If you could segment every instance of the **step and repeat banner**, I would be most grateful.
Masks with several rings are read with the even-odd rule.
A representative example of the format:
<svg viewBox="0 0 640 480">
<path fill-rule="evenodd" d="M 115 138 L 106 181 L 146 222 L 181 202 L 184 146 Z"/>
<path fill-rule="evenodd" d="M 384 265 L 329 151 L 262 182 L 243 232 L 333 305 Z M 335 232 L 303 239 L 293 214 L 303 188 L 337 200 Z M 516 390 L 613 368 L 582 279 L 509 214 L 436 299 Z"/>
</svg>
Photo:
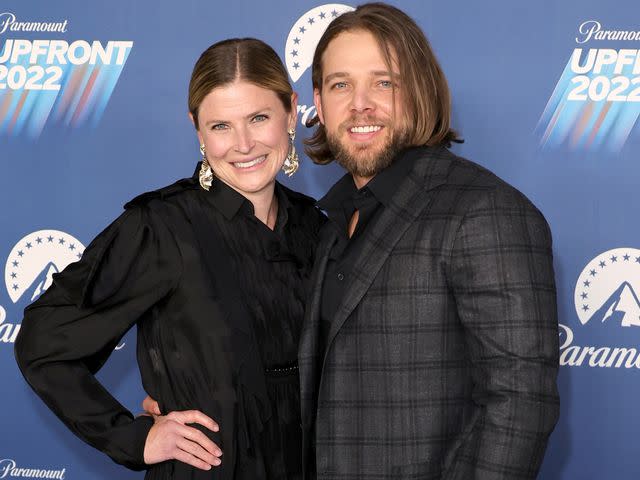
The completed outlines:
<svg viewBox="0 0 640 480">
<path fill-rule="evenodd" d="M 51 275 L 81 257 L 86 244 L 121 212 L 124 203 L 137 194 L 190 175 L 199 157 L 196 135 L 187 115 L 187 87 L 193 63 L 207 46 L 223 38 L 251 36 L 265 40 L 282 56 L 299 99 L 298 148 L 309 132 L 302 124 L 314 115 L 309 67 L 317 40 L 331 20 L 357 4 L 242 0 L 232 2 L 124 0 L 97 2 L 0 1 L 0 263 L 5 269 L 0 287 L 0 478 L 110 479 L 141 478 L 143 474 L 125 470 L 77 439 L 47 410 L 22 379 L 13 357 L 13 344 L 20 327 L 23 309 L 50 285 Z M 636 0 L 580 0 L 530 2 L 453 0 L 449 2 L 407 0 L 392 2 L 414 17 L 430 39 L 450 82 L 453 99 L 453 126 L 466 141 L 453 151 L 491 169 L 525 193 L 542 211 L 552 227 L 559 300 L 561 417 L 550 442 L 540 479 L 638 479 L 640 474 L 640 417 L 637 413 L 640 388 L 640 238 L 638 189 L 640 166 L 640 7 Z M 144 396 L 135 362 L 135 335 L 133 331 L 126 335 L 98 377 L 131 410 L 138 413 Z M 343 173 L 335 166 L 316 167 L 303 157 L 299 173 L 282 182 L 317 198 Z"/>
</svg>

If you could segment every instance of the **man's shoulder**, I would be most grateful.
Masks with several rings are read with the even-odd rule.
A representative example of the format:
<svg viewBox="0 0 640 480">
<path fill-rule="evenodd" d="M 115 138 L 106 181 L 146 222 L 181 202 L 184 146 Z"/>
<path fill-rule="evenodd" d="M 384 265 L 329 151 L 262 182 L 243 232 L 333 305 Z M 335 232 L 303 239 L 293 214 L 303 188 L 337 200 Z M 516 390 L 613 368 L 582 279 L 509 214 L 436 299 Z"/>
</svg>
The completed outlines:
<svg viewBox="0 0 640 480">
<path fill-rule="evenodd" d="M 421 152 L 418 160 L 423 163 L 423 167 L 426 171 L 425 178 L 435 175 L 439 175 L 445 178 L 447 184 L 465 186 L 469 186 L 474 185 L 478 187 L 485 186 L 489 188 L 499 185 L 509 185 L 487 168 L 479 164 L 464 157 L 455 154 L 445 147 L 424 148 Z"/>
<path fill-rule="evenodd" d="M 440 189 L 444 192 L 453 193 L 460 202 L 460 207 L 463 208 L 488 202 L 496 202 L 500 204 L 525 204 L 533 206 L 532 202 L 518 189 L 486 167 L 456 154 L 443 147 L 425 153 L 424 158 L 427 164 L 431 162 L 431 166 L 425 167 L 432 173 L 427 173 L 426 178 L 433 174 L 441 175 L 443 179 Z"/>
<path fill-rule="evenodd" d="M 446 148 L 442 147 L 430 152 L 425 152 L 424 157 L 425 160 L 434 164 L 430 171 L 445 176 L 447 184 L 463 187 L 474 187 L 480 189 L 494 189 L 515 190 L 515 188 L 488 168 L 480 164 L 461 156 L 455 154 Z"/>
</svg>

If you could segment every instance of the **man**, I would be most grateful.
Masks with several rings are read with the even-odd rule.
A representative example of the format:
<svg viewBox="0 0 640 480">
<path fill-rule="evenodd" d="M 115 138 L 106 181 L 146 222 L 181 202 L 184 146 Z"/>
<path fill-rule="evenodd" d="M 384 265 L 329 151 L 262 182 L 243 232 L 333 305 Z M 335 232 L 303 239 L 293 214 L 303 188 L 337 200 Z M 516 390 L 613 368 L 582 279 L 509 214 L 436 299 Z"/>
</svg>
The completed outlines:
<svg viewBox="0 0 640 480">
<path fill-rule="evenodd" d="M 348 172 L 319 203 L 330 219 L 322 234 L 299 353 L 306 471 L 308 478 L 329 479 L 528 479 L 536 476 L 558 414 L 557 374 L 558 360 L 558 332 L 550 231 L 542 215 L 522 194 L 480 166 L 451 154 L 445 147 L 457 136 L 449 127 L 450 103 L 447 83 L 423 33 L 411 18 L 394 7 L 377 3 L 364 5 L 332 21 L 315 51 L 312 76 L 319 126 L 308 144 L 308 154 L 319 164 L 336 159 Z"/>
</svg>

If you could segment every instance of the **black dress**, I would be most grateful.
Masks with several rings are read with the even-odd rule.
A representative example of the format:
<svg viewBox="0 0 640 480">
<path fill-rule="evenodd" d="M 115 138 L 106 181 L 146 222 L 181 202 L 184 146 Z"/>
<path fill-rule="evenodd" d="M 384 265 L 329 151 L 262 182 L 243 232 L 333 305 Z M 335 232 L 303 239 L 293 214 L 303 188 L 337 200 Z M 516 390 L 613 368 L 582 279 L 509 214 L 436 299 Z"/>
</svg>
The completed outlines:
<svg viewBox="0 0 640 480">
<path fill-rule="evenodd" d="M 252 203 L 216 178 L 209 193 L 199 188 L 195 176 L 128 202 L 125 212 L 89 245 L 81 260 L 54 276 L 53 285 L 27 309 L 16 344 L 16 357 L 25 378 L 46 403 L 77 435 L 130 469 L 149 469 L 146 478 L 197 479 L 295 479 L 301 477 L 299 390 L 297 366 L 297 349 L 303 314 L 306 282 L 312 265 L 318 230 L 324 218 L 311 199 L 277 184 L 278 216 L 273 232 L 254 217 Z M 104 389 L 93 376 L 129 328 L 138 326 L 138 362 L 144 389 L 159 402 L 162 412 L 199 409 L 220 423 L 219 434 L 200 428 L 223 449 L 222 465 L 206 472 L 173 460 L 148 467 L 143 461 L 144 442 L 153 421 L 148 417 L 135 417 Z"/>
</svg>

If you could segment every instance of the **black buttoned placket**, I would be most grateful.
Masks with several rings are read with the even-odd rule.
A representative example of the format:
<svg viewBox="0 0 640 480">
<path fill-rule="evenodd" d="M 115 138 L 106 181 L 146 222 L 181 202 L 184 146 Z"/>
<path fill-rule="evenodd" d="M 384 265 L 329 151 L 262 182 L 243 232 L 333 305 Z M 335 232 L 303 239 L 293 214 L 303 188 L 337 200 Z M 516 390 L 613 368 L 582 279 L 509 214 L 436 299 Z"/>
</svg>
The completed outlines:
<svg viewBox="0 0 640 480">
<path fill-rule="evenodd" d="M 396 191 L 409 174 L 413 164 L 420 155 L 421 148 L 409 148 L 398 153 L 391 165 L 379 173 L 361 189 L 357 190 L 352 177 L 348 174 L 341 178 L 318 203 L 319 207 L 327 212 L 330 221 L 326 228 L 336 228 L 338 233 L 338 239 L 330 252 L 323 283 L 320 314 L 321 318 L 320 337 L 326 350 L 330 328 L 343 299 L 345 290 L 351 280 L 352 268 L 360 255 L 364 246 L 366 228 L 374 224 L 377 217 L 389 206 Z M 348 226 L 356 209 L 359 214 L 358 222 L 352 236 L 348 237 Z"/>
<path fill-rule="evenodd" d="M 355 192 L 343 203 L 341 215 L 336 216 L 340 219 L 334 223 L 333 227 L 339 230 L 338 240 L 331 251 L 323 284 L 321 311 L 321 337 L 325 346 L 328 339 L 331 324 L 343 299 L 346 284 L 350 281 L 350 275 L 354 264 L 357 260 L 362 248 L 362 233 L 366 227 L 382 208 L 381 204 L 366 186 Z M 352 236 L 348 236 L 349 222 L 357 210 L 358 212 L 358 221 Z"/>
</svg>

